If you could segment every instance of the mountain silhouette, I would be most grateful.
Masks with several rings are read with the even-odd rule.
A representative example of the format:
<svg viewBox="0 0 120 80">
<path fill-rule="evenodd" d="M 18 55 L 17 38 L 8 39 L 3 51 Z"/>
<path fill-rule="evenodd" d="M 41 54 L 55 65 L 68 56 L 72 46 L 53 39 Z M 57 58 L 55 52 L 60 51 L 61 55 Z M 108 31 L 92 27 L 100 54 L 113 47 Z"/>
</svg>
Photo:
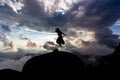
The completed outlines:
<svg viewBox="0 0 120 80">
<path fill-rule="evenodd" d="M 50 53 L 38 56 L 35 57 L 31 59 L 24 65 L 22 73 L 23 72 L 24 74 L 28 74 L 33 76 L 34 75 L 40 74 L 43 75 L 49 75 L 47 74 L 52 75 L 63 76 L 67 74 L 70 76 L 71 74 L 71 76 L 76 74 L 77 77 L 77 74 L 83 74 L 84 70 L 84 64 L 82 60 L 77 56 L 73 54 L 67 52 L 59 51 L 56 50 Z"/>
<path fill-rule="evenodd" d="M 8 69 L 0 70 L 0 74 L 2 78 L 4 74 L 6 76 L 11 75 L 10 79 L 16 79 L 15 77 L 19 76 L 20 77 L 38 78 L 44 76 L 48 77 L 50 75 L 52 77 L 57 76 L 58 78 L 61 77 L 66 76 L 70 78 L 74 76 L 80 78 L 84 76 L 88 77 L 89 76 L 93 77 L 93 75 L 96 75 L 100 77 L 111 77 L 111 76 L 119 74 L 120 70 L 119 71 L 120 65 L 120 44 L 119 44 L 114 51 L 113 54 L 108 55 L 106 56 L 102 56 L 99 60 L 99 65 L 98 65 L 94 67 L 88 66 L 90 65 L 85 66 L 83 61 L 82 60 L 82 59 L 75 55 L 73 54 L 75 53 L 70 53 L 62 51 L 58 51 L 57 49 L 52 52 L 45 54 L 37 56 L 34 57 L 27 61 L 24 66 L 22 72 L 18 72 L 13 70 Z"/>
<path fill-rule="evenodd" d="M 113 54 L 111 54 L 102 58 L 108 62 L 108 65 L 110 67 L 110 70 L 113 70 L 114 72 L 118 72 L 120 67 L 120 62 L 119 62 L 120 61 L 120 42 L 113 53 Z M 112 68 L 112 69 L 111 69 Z"/>
<path fill-rule="evenodd" d="M 5 80 L 9 79 L 10 80 L 15 79 L 13 80 L 17 80 L 19 76 L 19 79 L 21 79 L 22 75 L 23 74 L 19 72 L 14 70 L 8 69 L 2 69 L 4 70 L 0 70 L 0 78 Z"/>
<path fill-rule="evenodd" d="M 116 48 L 112 54 L 106 56 L 102 56 L 101 59 L 99 59 L 98 63 L 99 61 L 99 65 L 95 66 L 96 67 L 87 66 L 87 70 L 86 75 L 95 75 L 103 77 L 112 77 L 114 75 L 118 77 L 119 76 L 117 76 L 120 71 L 120 61 L 119 63 L 120 59 L 120 42 L 119 44 Z"/>
</svg>

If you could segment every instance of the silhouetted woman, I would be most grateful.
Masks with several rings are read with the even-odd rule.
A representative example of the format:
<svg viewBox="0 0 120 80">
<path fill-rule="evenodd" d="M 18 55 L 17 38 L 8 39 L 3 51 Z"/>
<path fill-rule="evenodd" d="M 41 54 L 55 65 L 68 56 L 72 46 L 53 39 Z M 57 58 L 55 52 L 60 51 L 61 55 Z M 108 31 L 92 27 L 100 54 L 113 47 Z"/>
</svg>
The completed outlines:
<svg viewBox="0 0 120 80">
<path fill-rule="evenodd" d="M 61 31 L 60 30 L 59 28 L 56 28 L 55 32 L 57 32 L 58 36 L 57 40 L 56 41 L 61 47 L 61 45 L 66 43 L 64 41 L 62 35 L 66 35 Z"/>
</svg>

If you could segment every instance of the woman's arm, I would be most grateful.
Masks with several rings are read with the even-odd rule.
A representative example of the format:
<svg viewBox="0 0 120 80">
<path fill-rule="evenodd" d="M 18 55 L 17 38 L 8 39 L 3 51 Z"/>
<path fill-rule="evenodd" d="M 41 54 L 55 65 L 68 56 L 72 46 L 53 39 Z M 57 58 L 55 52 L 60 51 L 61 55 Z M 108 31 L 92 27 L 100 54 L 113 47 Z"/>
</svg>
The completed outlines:
<svg viewBox="0 0 120 80">
<path fill-rule="evenodd" d="M 67 35 L 62 32 L 62 34 L 66 36 Z"/>
</svg>

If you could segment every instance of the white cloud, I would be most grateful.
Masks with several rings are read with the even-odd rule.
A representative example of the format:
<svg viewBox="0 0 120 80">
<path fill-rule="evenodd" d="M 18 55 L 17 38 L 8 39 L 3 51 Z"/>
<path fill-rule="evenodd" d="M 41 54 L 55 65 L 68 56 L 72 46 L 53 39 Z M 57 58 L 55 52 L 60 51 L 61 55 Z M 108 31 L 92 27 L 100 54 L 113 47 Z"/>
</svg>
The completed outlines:
<svg viewBox="0 0 120 80">
<path fill-rule="evenodd" d="M 43 2 L 44 4 L 45 11 L 50 13 L 59 12 L 63 12 L 69 10 L 72 6 L 73 4 L 78 2 L 79 1 L 85 1 L 83 0 L 51 0 L 53 1 L 47 0 L 38 0 L 39 2 Z"/>
<path fill-rule="evenodd" d="M 17 49 L 16 45 L 12 42 L 11 42 L 5 47 L 6 48 L 2 50 L 3 53 L 7 53 L 11 52 L 12 53 L 17 52 Z"/>
<path fill-rule="evenodd" d="M 9 44 L 10 40 L 10 38 L 6 35 L 2 33 L 0 33 L 0 39 L 3 43 L 5 47 L 6 46 Z"/>
<path fill-rule="evenodd" d="M 5 1 L 6 0 L 0 0 L 0 5 L 4 5 Z"/>
<path fill-rule="evenodd" d="M 114 49 L 110 48 L 107 46 L 103 44 L 100 44 L 95 38 L 95 33 L 91 31 L 86 30 L 81 28 L 82 29 L 78 29 L 70 28 L 66 34 L 67 34 L 67 37 L 63 38 L 65 39 L 65 43 L 66 43 L 62 49 L 65 51 L 74 52 L 72 53 L 77 52 L 84 55 L 90 55 L 99 56 L 108 55 L 112 53 Z"/>
<path fill-rule="evenodd" d="M 42 8 L 44 8 L 45 11 L 49 13 L 53 13 L 52 14 L 56 12 L 63 12 L 63 13 L 70 9 L 73 5 L 73 4 L 81 1 L 81 2 L 85 0 L 51 0 L 53 1 L 47 0 L 35 0 L 38 1 L 40 4 L 43 3 Z M 24 1 L 26 0 L 18 0 L 20 1 L 14 0 L 14 2 L 11 0 L 0 0 L 0 5 L 5 6 L 6 5 L 10 7 L 11 9 L 12 7 L 12 9 L 15 13 L 19 13 L 20 10 L 20 14 L 25 6 Z"/>
<path fill-rule="evenodd" d="M 6 4 L 13 9 L 14 12 L 18 13 L 19 10 L 22 10 L 23 5 L 24 6 L 20 1 L 18 3 L 17 1 L 13 2 L 10 0 L 1 0 L 0 3 L 0 5 L 4 6 Z"/>
<path fill-rule="evenodd" d="M 114 25 L 120 26 L 120 20 L 116 21 L 116 23 Z"/>
<path fill-rule="evenodd" d="M 82 1 L 86 1 L 87 4 L 89 4 L 90 1 L 92 3 L 93 0 L 89 0 L 89 1 L 88 0 L 52 0 L 51 2 L 50 0 L 37 0 L 38 2 L 40 2 L 40 3 L 43 2 L 44 3 L 44 6 L 42 5 L 42 6 L 40 6 L 41 8 L 38 9 L 42 9 L 42 8 L 45 8 L 45 11 L 50 13 L 59 12 L 60 11 L 60 12 L 62 11 L 65 12 L 71 8 L 72 8 L 69 15 L 67 17 L 71 17 L 71 18 L 68 18 L 70 20 L 70 22 L 68 21 L 65 22 L 65 25 L 66 23 L 69 23 L 70 25 L 72 25 L 73 22 L 73 25 L 74 25 L 74 23 L 79 25 L 76 27 L 76 26 L 72 26 L 75 30 L 72 31 L 68 31 L 68 35 L 70 33 L 71 34 L 69 38 L 71 41 L 69 41 L 72 46 L 75 46 L 76 48 L 79 48 L 82 47 L 82 43 L 81 40 L 86 41 L 86 42 L 89 41 L 89 42 L 94 42 L 95 41 L 94 34 L 96 34 L 97 31 L 100 31 L 100 33 L 102 33 L 102 31 L 98 29 L 103 29 L 103 31 L 104 31 L 103 27 L 100 26 L 100 25 L 98 26 L 98 24 L 97 23 L 101 23 L 99 22 L 102 18 L 101 18 L 101 15 L 99 16 L 99 14 L 94 16 L 93 14 L 92 16 L 89 15 L 88 17 L 86 16 L 85 15 L 88 15 L 86 14 L 84 15 L 84 16 L 81 15 L 85 13 L 82 13 L 82 11 L 84 11 L 84 9 L 86 6 L 83 5 L 80 5 L 81 3 L 80 4 L 75 4 L 75 3 L 78 3 L 78 1 L 81 1 L 82 2 Z M 36 29 L 37 30 L 41 29 L 41 26 L 42 28 L 45 28 L 45 27 L 48 28 L 48 30 L 54 29 L 54 28 L 51 28 L 51 26 L 49 24 L 48 25 L 46 24 L 46 26 L 42 25 L 42 24 L 44 24 L 44 23 L 41 23 L 39 22 L 41 25 L 38 25 L 36 26 L 36 25 L 34 25 L 33 21 L 36 21 L 32 19 L 32 20 L 30 16 L 33 15 L 32 13 L 30 16 L 27 17 L 30 17 L 30 18 L 28 18 L 30 20 L 30 22 L 29 21 L 27 23 L 26 18 L 22 19 L 25 24 L 29 24 L 30 25 L 31 24 L 31 26 L 29 26 L 27 28 Z M 53 37 L 48 35 L 48 34 L 45 34 L 44 36 L 40 37 L 42 35 L 40 34 L 40 36 L 39 37 L 34 35 L 34 36 L 37 37 L 38 40 L 42 41 L 41 43 L 43 43 L 43 41 L 45 42 L 45 41 L 47 41 L 47 40 L 51 40 L 55 42 L 55 39 L 52 39 L 55 38 L 56 36 L 54 36 Z M 85 27 L 88 28 L 88 30 L 90 29 L 91 30 L 93 29 L 93 30 L 95 33 L 92 32 L 91 31 L 77 31 L 77 28 L 79 28 L 82 27 L 83 29 Z M 9 5 L 13 5 L 15 9 L 17 8 L 15 7 L 16 4 L 15 5 L 13 3 L 7 2 L 7 3 L 9 3 Z M 95 11 L 97 11 L 96 9 L 98 8 L 96 6 L 94 10 L 92 10 L 93 12 L 90 11 L 91 13 L 90 14 L 94 13 Z M 58 19 L 58 23 L 59 23 L 59 21 L 63 22 L 64 25 L 64 20 L 62 19 L 62 20 L 60 20 Z M 60 28 L 65 28 L 65 29 L 68 29 L 69 28 L 69 26 L 66 27 L 66 26 Z M 98 46 L 97 47 L 99 47 L 101 51 L 101 48 L 99 46 L 101 45 L 99 45 L 100 43 L 96 43 L 96 45 L 98 44 Z M 75 37 L 74 36 L 72 36 L 73 34 L 71 34 L 71 32 L 75 33 Z M 29 6 L 28 7 L 30 6 L 33 7 L 34 5 L 33 6 L 31 6 L 32 4 L 29 4 Z M 37 17 L 38 18 L 38 16 L 41 16 L 41 15 L 38 14 Z M 97 25 L 98 27 L 102 27 L 97 29 Z M 35 2 L 35 5 L 37 5 L 37 3 Z M 72 15 L 75 15 L 75 16 L 71 17 Z M 40 20 L 43 20 L 43 18 L 40 19 Z M 4 0 L 1 1 L 6 2 Z M 83 19 L 81 18 L 81 16 L 83 17 Z M 88 45 L 91 46 L 92 44 Z M 51 19 L 51 22 L 53 19 Z M 102 38 L 102 41 L 104 38 Z M 79 7 L 79 9 L 77 7 Z M 42 16 L 44 15 L 42 14 Z M 84 16 L 86 17 L 84 18 Z M 75 19 L 73 17 L 75 17 Z M 72 20 L 70 20 L 72 18 Z M 55 24 L 57 24 L 56 22 Z M 92 28 L 91 26 L 93 26 Z M 96 30 L 95 32 L 94 30 Z M 76 32 L 78 33 L 76 34 Z M 86 44 L 85 46 L 87 46 Z M 101 47 L 103 47 L 103 45 Z M 106 50 L 108 50 L 107 48 Z M 5 0 L 8 1 L 8 0 Z M 75 7 L 72 6 L 75 6 Z M 37 10 L 38 8 L 36 9 Z M 34 10 L 33 13 L 34 13 Z M 112 34 L 109 34 L 112 35 Z M 88 49 L 85 49 L 88 50 Z M 26 1 L 27 2 L 27 0 Z M 78 6 L 76 7 L 76 6 Z M 83 6 L 81 7 L 81 6 Z M 74 9 L 74 8 L 76 8 Z M 87 8 L 86 9 L 87 10 Z M 102 14 L 102 15 L 104 15 Z M 65 17 L 63 16 L 63 17 Z M 19 17 L 19 18 L 21 18 Z M 43 22 L 45 22 L 43 21 Z M 53 22 L 55 22 L 53 21 Z M 84 21 L 82 22 L 82 21 Z M 37 23 L 37 22 L 35 24 Z M 49 28 L 48 27 L 49 26 Z M 78 27 L 78 26 L 80 26 Z M 104 32 L 103 33 L 104 34 Z M 32 36 L 32 37 L 34 37 Z M 105 40 L 105 41 L 107 41 Z M 20 44 L 20 45 L 22 45 Z M 34 2 L 34 1 L 33 1 Z M 88 1 L 88 2 L 87 1 Z M 29 3 L 29 2 L 28 2 Z M 79 5 L 79 6 L 78 5 Z M 12 6 L 11 6 L 12 7 Z M 99 7 L 99 6 L 98 6 Z M 27 8 L 28 9 L 28 8 Z M 31 10 L 30 10 L 31 11 Z M 69 11 L 68 11 L 69 12 Z M 66 14 L 67 15 L 67 14 Z M 71 15 L 72 14 L 72 15 Z M 76 15 L 75 15 L 76 14 Z M 99 16 L 99 17 L 98 17 Z M 56 18 L 56 17 L 55 17 Z M 65 18 L 66 19 L 66 18 Z M 25 19 L 25 20 L 24 20 Z M 57 22 L 57 21 L 56 21 Z M 77 23 L 76 23 L 77 22 Z M 95 24 L 94 24 L 95 23 Z M 33 24 L 33 25 L 32 25 Z M 82 26 L 83 25 L 83 26 Z M 71 26 L 70 26 L 71 27 Z M 106 30 L 106 29 L 105 29 Z M 109 30 L 108 30 L 109 31 Z M 106 32 L 106 31 L 105 31 Z M 109 32 L 108 32 L 109 33 Z M 14 33 L 13 33 L 14 34 Z M 105 33 L 106 34 L 106 33 Z M 31 35 L 31 34 L 30 34 Z M 29 35 L 28 35 L 29 36 Z M 102 35 L 103 36 L 103 35 Z M 44 38 L 44 39 L 43 39 Z M 94 43 L 93 43 L 94 44 Z M 104 46 L 105 47 L 105 46 Z M 90 48 L 89 48 L 90 49 Z M 94 52 L 95 52 L 95 51 Z"/>
</svg>

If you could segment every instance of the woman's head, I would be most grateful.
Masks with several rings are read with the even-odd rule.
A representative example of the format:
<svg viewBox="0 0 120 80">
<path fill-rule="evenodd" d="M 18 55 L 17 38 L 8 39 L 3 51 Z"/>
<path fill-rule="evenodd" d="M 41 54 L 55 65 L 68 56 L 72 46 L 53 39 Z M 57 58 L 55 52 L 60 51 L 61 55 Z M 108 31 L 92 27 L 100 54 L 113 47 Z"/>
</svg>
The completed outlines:
<svg viewBox="0 0 120 80">
<path fill-rule="evenodd" d="M 60 32 L 60 29 L 58 28 L 56 28 L 55 32 Z"/>
</svg>

